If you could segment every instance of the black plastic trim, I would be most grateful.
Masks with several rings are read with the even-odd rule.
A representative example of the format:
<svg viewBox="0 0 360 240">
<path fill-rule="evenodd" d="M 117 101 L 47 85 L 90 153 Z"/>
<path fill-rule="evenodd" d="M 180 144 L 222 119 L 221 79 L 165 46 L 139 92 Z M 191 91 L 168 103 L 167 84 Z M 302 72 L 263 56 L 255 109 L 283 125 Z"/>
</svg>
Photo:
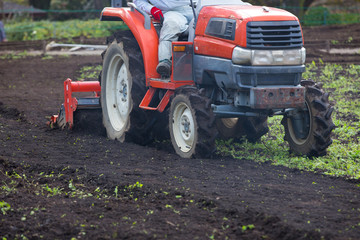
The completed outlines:
<svg viewBox="0 0 360 240">
<path fill-rule="evenodd" d="M 230 40 L 234 40 L 235 38 L 236 20 L 232 19 L 224 18 L 211 18 L 208 23 L 205 32 L 206 36 L 207 35 L 216 37 Z"/>
<path fill-rule="evenodd" d="M 255 22 L 247 22 L 247 48 L 254 49 L 280 49 L 299 48 L 303 47 L 303 41 L 301 29 L 300 25 L 298 21 L 275 21 L 259 22 L 253 21 Z"/>
<path fill-rule="evenodd" d="M 216 84 L 222 87 L 231 89 L 250 88 L 260 86 L 295 86 L 300 84 L 301 76 L 305 69 L 305 65 L 285 66 L 246 66 L 233 64 L 231 60 L 200 55 L 194 55 L 194 62 L 195 82 L 200 85 Z M 214 79 L 208 79 L 210 75 Z"/>
<path fill-rule="evenodd" d="M 106 16 L 102 15 L 100 19 L 100 21 L 121 21 L 123 20 L 119 17 L 111 16 Z"/>
</svg>

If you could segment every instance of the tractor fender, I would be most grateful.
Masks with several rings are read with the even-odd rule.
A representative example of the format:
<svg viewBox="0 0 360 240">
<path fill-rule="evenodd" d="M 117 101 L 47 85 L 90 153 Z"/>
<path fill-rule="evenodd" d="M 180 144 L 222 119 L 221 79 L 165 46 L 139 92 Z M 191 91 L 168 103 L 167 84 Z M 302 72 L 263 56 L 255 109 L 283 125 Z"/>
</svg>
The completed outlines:
<svg viewBox="0 0 360 240">
<path fill-rule="evenodd" d="M 123 21 L 128 27 L 134 36 L 141 50 L 144 64 L 146 81 L 148 86 L 150 78 L 159 78 L 160 76 L 156 71 L 156 67 L 158 63 L 158 45 L 159 41 L 157 33 L 155 28 L 151 22 L 150 18 L 147 14 L 140 10 L 134 7 L 128 8 L 112 8 L 108 7 L 103 9 L 100 19 L 102 21 Z"/>
</svg>

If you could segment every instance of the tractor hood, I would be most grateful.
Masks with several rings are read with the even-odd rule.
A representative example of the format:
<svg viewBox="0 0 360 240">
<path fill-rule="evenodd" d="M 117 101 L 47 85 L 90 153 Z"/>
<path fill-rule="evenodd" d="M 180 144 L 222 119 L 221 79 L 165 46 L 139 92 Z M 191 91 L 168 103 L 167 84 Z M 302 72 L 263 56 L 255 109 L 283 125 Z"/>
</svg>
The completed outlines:
<svg viewBox="0 0 360 240">
<path fill-rule="evenodd" d="M 203 7 L 200 12 L 199 18 L 217 17 L 222 18 L 230 18 L 248 22 L 249 21 L 285 21 L 298 20 L 298 18 L 293 14 L 281 9 L 271 8 L 270 7 L 235 5 L 220 5 L 216 6 L 209 6 Z"/>
<path fill-rule="evenodd" d="M 196 25 L 194 45 L 195 49 L 195 53 L 205 55 L 231 59 L 233 50 L 236 46 L 249 49 L 274 49 L 279 50 L 289 48 L 294 48 L 301 49 L 303 42 L 302 32 L 298 18 L 291 13 L 281 9 L 257 6 L 245 5 L 214 5 L 210 6 L 204 6 L 200 11 Z"/>
</svg>

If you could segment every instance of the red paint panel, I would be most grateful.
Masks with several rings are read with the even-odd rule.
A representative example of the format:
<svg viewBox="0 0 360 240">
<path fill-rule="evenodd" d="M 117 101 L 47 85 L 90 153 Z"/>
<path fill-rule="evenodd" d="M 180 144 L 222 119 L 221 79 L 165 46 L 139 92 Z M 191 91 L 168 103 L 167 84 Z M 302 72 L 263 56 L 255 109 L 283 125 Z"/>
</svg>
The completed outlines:
<svg viewBox="0 0 360 240">
<path fill-rule="evenodd" d="M 151 79 L 149 83 L 151 87 L 156 88 L 164 89 L 173 90 L 182 86 L 190 86 L 194 85 L 194 82 L 192 81 L 186 81 L 182 82 L 182 81 L 167 82 L 159 80 L 153 79 Z"/>
<path fill-rule="evenodd" d="M 195 33 L 196 36 L 206 36 L 205 31 L 208 23 L 210 19 L 214 17 L 223 18 L 236 19 L 237 23 L 236 29 L 235 40 L 233 41 L 222 39 L 221 41 L 230 43 L 231 42 L 239 46 L 246 47 L 246 24 L 250 21 L 298 21 L 298 18 L 293 14 L 281 9 L 269 8 L 269 12 L 264 11 L 263 7 L 257 6 L 225 5 L 223 6 L 209 6 L 205 7 L 201 10 L 199 15 Z"/>
<path fill-rule="evenodd" d="M 102 16 L 117 17 L 121 18 L 129 28 L 133 34 L 139 45 L 143 56 L 145 69 L 145 74 L 148 87 L 149 85 L 150 78 L 159 78 L 160 76 L 156 71 L 156 67 L 158 63 L 158 36 L 154 27 L 151 23 L 151 30 L 144 29 L 144 17 L 140 13 L 136 11 L 132 12 L 129 8 L 105 8 L 102 13 Z"/>
<path fill-rule="evenodd" d="M 144 97 L 139 106 L 141 108 L 145 109 L 149 109 L 149 107 L 147 106 L 149 106 L 154 95 L 156 91 L 156 90 L 157 89 L 150 87 L 146 93 Z M 155 110 L 151 108 L 150 110 Z"/>
<path fill-rule="evenodd" d="M 202 37 L 200 36 L 195 38 L 194 43 L 194 52 L 197 54 L 222 58 L 231 59 L 232 57 L 232 52 L 234 48 L 236 45 L 233 43 L 229 43 L 222 40 L 211 37 Z"/>
<path fill-rule="evenodd" d="M 86 81 L 82 82 L 71 82 L 71 86 L 72 92 L 99 92 L 101 91 L 100 82 L 98 81 Z"/>
<path fill-rule="evenodd" d="M 170 98 L 174 93 L 174 91 L 172 90 L 167 90 L 165 94 L 161 100 L 157 107 L 149 107 L 149 106 L 154 95 L 156 91 L 156 88 L 154 88 L 150 87 L 147 92 L 144 98 L 139 106 L 140 108 L 148 110 L 152 110 L 154 111 L 156 110 L 160 112 L 163 112 L 168 104 L 170 100 Z"/>
<path fill-rule="evenodd" d="M 171 96 L 175 93 L 174 92 L 173 90 L 168 90 L 159 104 L 157 108 L 157 109 L 159 112 L 163 112 L 170 101 Z"/>
<path fill-rule="evenodd" d="M 68 125 L 69 129 L 72 129 L 73 125 L 73 112 L 76 111 L 77 107 L 77 102 L 76 98 L 72 97 L 72 83 L 71 79 L 68 78 L 64 83 L 64 102 L 65 116 L 65 120 Z"/>
<path fill-rule="evenodd" d="M 76 98 L 72 96 L 73 91 L 74 92 L 97 92 L 97 93 L 101 91 L 101 87 L 99 82 L 97 81 L 74 82 L 72 82 L 72 81 L 72 80 L 68 78 L 64 83 L 64 100 L 65 116 L 65 120 L 70 130 L 73 126 L 74 122 L 73 117 L 73 112 L 75 112 L 77 108 L 78 104 L 78 102 Z M 56 120 L 56 117 L 53 119 Z"/>
<path fill-rule="evenodd" d="M 175 84 L 171 82 L 159 81 L 161 80 L 155 80 L 151 79 L 149 83 L 151 87 L 156 88 L 165 89 L 169 89 L 174 90 L 175 88 Z"/>
</svg>

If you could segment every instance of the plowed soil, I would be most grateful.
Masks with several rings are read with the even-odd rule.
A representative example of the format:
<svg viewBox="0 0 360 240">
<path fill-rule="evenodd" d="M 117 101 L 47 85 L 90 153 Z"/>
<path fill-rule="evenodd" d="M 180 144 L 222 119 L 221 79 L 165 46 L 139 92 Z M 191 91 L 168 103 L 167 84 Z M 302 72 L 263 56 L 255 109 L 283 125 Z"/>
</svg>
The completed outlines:
<svg viewBox="0 0 360 240">
<path fill-rule="evenodd" d="M 0 59 L 0 236 L 9 239 L 360 239 L 360 193 L 359 182 L 291 169 L 256 163 L 245 159 L 239 160 L 218 156 L 208 159 L 183 159 L 175 155 L 168 142 L 143 147 L 130 142 L 122 143 L 107 139 L 100 124 L 84 129 L 66 131 L 50 129 L 46 124 L 48 117 L 57 112 L 63 99 L 63 81 L 68 77 L 75 79 L 79 76 L 79 69 L 84 66 L 99 65 L 102 57 L 61 56 L 48 59 L 27 56 L 19 59 Z M 360 26 L 304 28 L 305 39 L 321 42 L 336 40 L 345 46 L 342 40 L 357 44 L 351 47 L 359 47 L 360 37 Z M 310 61 L 320 58 L 325 62 L 359 63 L 359 54 L 334 56 L 327 52 L 321 52 L 312 42 L 305 42 Z"/>
</svg>

